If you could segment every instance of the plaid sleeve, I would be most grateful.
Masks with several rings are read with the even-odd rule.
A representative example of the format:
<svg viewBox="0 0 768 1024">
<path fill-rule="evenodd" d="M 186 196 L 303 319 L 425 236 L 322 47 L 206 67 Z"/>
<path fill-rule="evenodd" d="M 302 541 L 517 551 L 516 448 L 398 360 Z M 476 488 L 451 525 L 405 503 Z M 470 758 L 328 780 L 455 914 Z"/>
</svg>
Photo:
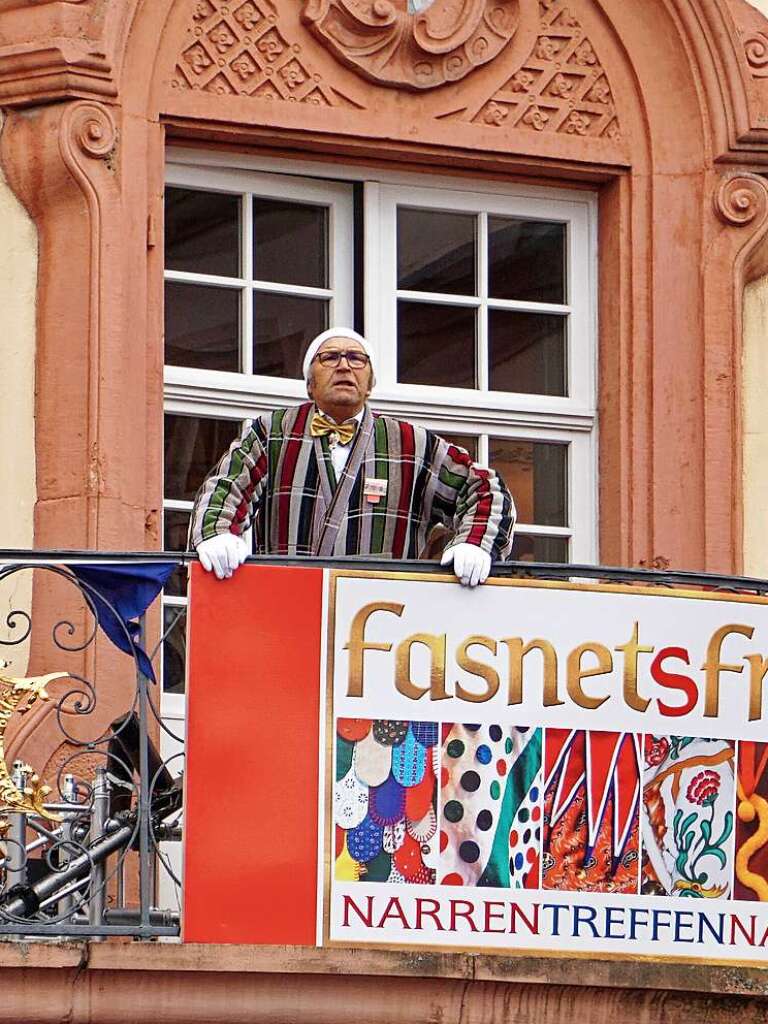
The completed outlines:
<svg viewBox="0 0 768 1024">
<path fill-rule="evenodd" d="M 435 503 L 442 511 L 444 520 L 454 529 L 454 543 L 470 543 L 482 548 L 495 560 L 506 560 L 511 553 L 516 512 L 513 499 L 504 481 L 494 470 L 482 467 L 473 461 L 467 451 L 434 435 L 433 456 L 433 469 L 437 476 Z"/>
<path fill-rule="evenodd" d="M 203 541 L 222 533 L 231 532 L 239 535 L 249 528 L 257 512 L 259 499 L 265 487 L 268 470 L 267 448 L 269 432 L 268 419 L 260 418 L 250 422 L 240 437 L 235 440 L 217 465 L 206 478 L 195 498 L 190 525 L 190 543 L 195 548 Z"/>
</svg>

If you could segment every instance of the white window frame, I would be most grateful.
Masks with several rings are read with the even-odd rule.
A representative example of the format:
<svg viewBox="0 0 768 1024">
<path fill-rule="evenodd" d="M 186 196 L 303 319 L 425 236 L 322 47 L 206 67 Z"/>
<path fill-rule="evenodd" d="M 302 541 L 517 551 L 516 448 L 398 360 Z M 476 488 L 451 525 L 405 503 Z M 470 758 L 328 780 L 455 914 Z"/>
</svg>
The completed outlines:
<svg viewBox="0 0 768 1024">
<path fill-rule="evenodd" d="M 402 187 L 373 183 L 366 185 L 366 222 L 376 221 L 382 226 L 378 234 L 378 253 L 371 252 L 367 263 L 381 268 L 376 288 L 368 289 L 366 313 L 367 337 L 376 348 L 379 387 L 403 394 L 413 393 L 421 404 L 440 405 L 448 402 L 454 409 L 458 398 L 467 412 L 481 412 L 537 409 L 537 413 L 561 412 L 570 407 L 592 409 L 595 403 L 594 380 L 590 350 L 589 266 L 577 256 L 590 250 L 588 210 L 581 204 L 455 189 Z M 397 383 L 397 347 L 386 340 L 397 337 L 397 299 L 412 299 L 422 303 L 449 304 L 478 310 L 477 358 L 479 385 L 477 390 L 428 386 Z M 397 209 L 403 207 L 478 215 L 478 297 L 473 300 L 462 297 L 397 289 Z M 487 311 L 493 309 L 559 314 L 568 317 L 567 396 L 545 396 L 490 391 L 487 386 Z M 563 223 L 567 228 L 567 301 L 564 305 L 488 298 L 487 291 L 487 216 L 492 215 Z"/>
<path fill-rule="evenodd" d="M 210 285 L 241 290 L 240 372 L 215 371 L 189 367 L 165 366 L 165 381 L 191 393 L 197 388 L 207 392 L 237 393 L 245 380 L 264 395 L 297 398 L 305 397 L 303 382 L 253 374 L 253 293 L 258 291 L 329 300 L 329 325 L 353 326 L 354 266 L 347 249 L 347 241 L 354 232 L 353 196 L 351 186 L 332 181 L 320 183 L 310 178 L 260 173 L 257 178 L 232 169 L 168 164 L 166 186 L 232 193 L 243 196 L 241 235 L 241 277 L 227 277 L 170 270 L 163 271 L 165 281 L 188 284 Z M 327 206 L 329 210 L 329 279 L 327 289 L 255 280 L 253 276 L 253 238 L 250 230 L 253 194 L 270 199 L 285 199 L 288 185 L 292 202 Z"/>
<path fill-rule="evenodd" d="M 596 563 L 598 556 L 597 393 L 597 196 L 592 190 L 548 187 L 455 176 L 401 172 L 344 164 L 253 157 L 249 155 L 173 147 L 168 153 L 167 185 L 322 203 L 330 207 L 331 324 L 353 326 L 354 270 L 354 210 L 352 183 L 363 183 L 364 241 L 364 315 L 367 337 L 375 350 L 378 380 L 372 403 L 379 410 L 434 430 L 478 437 L 478 460 L 488 461 L 487 436 L 568 444 L 568 526 L 551 528 L 519 522 L 520 533 L 569 538 L 571 563 Z M 396 378 L 396 211 L 397 204 L 567 223 L 567 303 L 561 306 L 490 299 L 489 306 L 538 312 L 556 311 L 568 315 L 568 396 L 542 396 L 399 383 Z M 233 437 L 239 421 L 306 397 L 304 382 L 257 375 L 165 366 L 165 412 L 200 417 L 220 417 L 233 420 Z M 246 248 L 242 278 L 227 280 L 250 297 L 250 258 Z M 221 279 L 166 271 L 166 279 L 222 284 Z M 184 698 L 180 695 L 164 695 L 170 713 Z M 259 283 L 259 287 L 298 294 L 300 289 Z M 187 510 L 191 503 L 167 500 L 164 508 Z M 245 319 L 244 343 L 250 348 L 249 319 Z M 253 305 L 247 298 L 243 315 L 251 318 Z M 184 604 L 184 598 L 168 598 L 167 604 Z"/>
</svg>

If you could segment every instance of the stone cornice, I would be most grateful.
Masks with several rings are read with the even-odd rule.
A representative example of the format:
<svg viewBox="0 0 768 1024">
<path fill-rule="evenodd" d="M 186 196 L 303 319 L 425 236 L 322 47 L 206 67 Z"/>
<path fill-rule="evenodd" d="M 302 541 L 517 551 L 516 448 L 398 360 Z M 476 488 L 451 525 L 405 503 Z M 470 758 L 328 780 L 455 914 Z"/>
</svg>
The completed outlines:
<svg viewBox="0 0 768 1024">
<path fill-rule="evenodd" d="M 0 14 L 18 9 L 29 11 L 30 7 L 40 7 L 65 5 L 75 5 L 87 3 L 89 0 L 0 0 Z"/>
<path fill-rule="evenodd" d="M 44 103 L 68 98 L 101 99 L 116 96 L 118 91 L 113 68 L 112 50 L 114 41 L 107 38 L 107 24 L 114 11 L 107 7 L 98 8 L 88 0 L 0 0 L 0 106 L 13 107 Z"/>
<path fill-rule="evenodd" d="M 67 98 L 105 98 L 117 96 L 117 89 L 110 64 L 105 54 L 93 51 L 88 45 L 76 40 L 51 38 L 40 43 L 29 43 L 0 48 L 0 105 L 20 106 Z"/>
</svg>

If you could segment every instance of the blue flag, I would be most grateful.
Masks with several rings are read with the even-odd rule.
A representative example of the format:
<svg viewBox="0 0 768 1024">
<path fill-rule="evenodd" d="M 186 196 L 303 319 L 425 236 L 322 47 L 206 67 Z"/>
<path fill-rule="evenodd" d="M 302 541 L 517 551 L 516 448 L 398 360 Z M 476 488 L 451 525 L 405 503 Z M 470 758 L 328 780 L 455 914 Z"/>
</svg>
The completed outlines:
<svg viewBox="0 0 768 1024">
<path fill-rule="evenodd" d="M 99 625 L 110 640 L 121 650 L 135 657 L 142 673 L 153 682 L 157 681 L 148 655 L 138 642 L 140 626 L 137 620 L 155 599 L 179 562 L 151 562 L 153 563 L 72 565 L 68 567 L 73 575 L 88 586 L 86 591 L 94 606 Z"/>
</svg>

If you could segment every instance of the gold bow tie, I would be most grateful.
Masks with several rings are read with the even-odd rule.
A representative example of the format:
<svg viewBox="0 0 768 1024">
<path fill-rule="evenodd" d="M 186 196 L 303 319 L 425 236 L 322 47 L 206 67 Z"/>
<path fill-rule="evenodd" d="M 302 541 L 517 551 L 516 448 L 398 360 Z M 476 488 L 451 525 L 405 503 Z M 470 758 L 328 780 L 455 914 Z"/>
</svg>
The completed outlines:
<svg viewBox="0 0 768 1024">
<path fill-rule="evenodd" d="M 311 421 L 311 437 L 318 437 L 327 436 L 331 445 L 338 443 L 346 445 L 354 438 L 357 428 L 357 422 L 353 420 L 338 424 L 329 419 L 317 411 Z"/>
</svg>

